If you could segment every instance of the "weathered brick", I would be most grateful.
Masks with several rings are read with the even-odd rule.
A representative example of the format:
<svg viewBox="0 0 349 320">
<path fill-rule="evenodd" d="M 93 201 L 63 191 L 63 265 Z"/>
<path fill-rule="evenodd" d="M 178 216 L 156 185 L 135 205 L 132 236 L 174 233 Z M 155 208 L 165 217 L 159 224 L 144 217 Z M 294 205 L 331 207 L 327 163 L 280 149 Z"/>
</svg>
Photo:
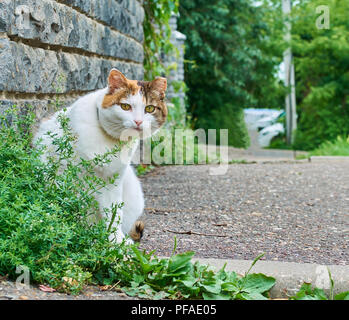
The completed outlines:
<svg viewBox="0 0 349 320">
<path fill-rule="evenodd" d="M 10 36 L 16 36 L 33 42 L 38 41 L 43 44 L 61 46 L 67 48 L 75 48 L 94 53 L 107 56 L 130 60 L 141 63 L 143 62 L 143 49 L 142 44 L 131 38 L 113 30 L 109 27 L 97 22 L 83 14 L 82 14 L 68 6 L 49 0 L 23 0 L 19 1 L 11 0 L 7 0 L 1 4 L 0 29 L 4 31 Z"/>
<path fill-rule="evenodd" d="M 70 53 L 62 52 L 58 52 L 36 48 L 14 42 L 7 39 L 0 39 L 0 91 L 38 93 L 55 93 L 58 87 L 62 92 L 77 91 L 85 91 L 94 90 L 105 87 L 107 76 L 111 68 L 115 67 L 124 73 L 127 77 L 135 79 L 143 79 L 143 66 L 139 64 L 129 63 L 93 57 L 88 57 Z"/>
<path fill-rule="evenodd" d="M 142 8 L 142 4 L 140 4 L 144 1 L 130 0 L 116 0 L 122 7 L 126 9 L 131 13 L 134 15 L 137 15 L 139 12 L 140 8 Z"/>
<path fill-rule="evenodd" d="M 132 1 L 128 3 L 124 1 L 119 2 L 114 0 L 101 0 L 97 1 L 91 0 L 60 0 L 59 2 L 63 3 L 76 8 L 90 16 L 111 26 L 123 33 L 129 35 L 142 42 L 144 37 L 143 32 L 144 9 L 137 1 Z"/>
</svg>

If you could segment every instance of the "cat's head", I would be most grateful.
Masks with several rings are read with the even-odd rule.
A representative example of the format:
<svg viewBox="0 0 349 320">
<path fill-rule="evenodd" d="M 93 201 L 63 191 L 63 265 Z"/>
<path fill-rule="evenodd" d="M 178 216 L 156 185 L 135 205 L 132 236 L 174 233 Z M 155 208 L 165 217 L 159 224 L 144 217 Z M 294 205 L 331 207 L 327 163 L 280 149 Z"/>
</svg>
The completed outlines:
<svg viewBox="0 0 349 320">
<path fill-rule="evenodd" d="M 108 79 L 108 88 L 99 108 L 99 119 L 100 123 L 106 132 L 111 136 L 117 138 L 126 130 L 130 133 L 138 134 L 140 138 L 144 138 L 154 133 L 165 123 L 168 112 L 165 100 L 165 92 L 167 88 L 167 82 L 166 78 L 158 77 L 151 81 L 146 81 L 128 80 L 118 69 L 112 69 L 109 74 Z"/>
</svg>

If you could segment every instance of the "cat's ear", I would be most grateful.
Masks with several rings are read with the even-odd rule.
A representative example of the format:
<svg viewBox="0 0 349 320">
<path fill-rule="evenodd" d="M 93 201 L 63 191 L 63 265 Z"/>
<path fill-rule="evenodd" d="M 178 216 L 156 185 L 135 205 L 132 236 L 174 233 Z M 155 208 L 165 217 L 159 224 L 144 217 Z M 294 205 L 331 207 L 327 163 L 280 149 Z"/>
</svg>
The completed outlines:
<svg viewBox="0 0 349 320">
<path fill-rule="evenodd" d="M 165 92 L 167 88 L 167 79 L 162 77 L 157 77 L 152 81 L 151 82 L 151 89 L 160 93 L 165 93 Z"/>
<path fill-rule="evenodd" d="M 160 100 L 163 101 L 165 98 L 165 92 L 167 88 L 167 79 L 162 77 L 157 77 L 152 81 L 151 80 L 150 85 L 151 91 L 156 92 L 158 95 Z"/>
<path fill-rule="evenodd" d="M 120 71 L 116 69 L 112 69 L 109 74 L 108 79 L 108 83 L 109 93 L 112 93 L 117 90 L 121 88 L 123 88 L 127 86 L 127 79 Z"/>
</svg>

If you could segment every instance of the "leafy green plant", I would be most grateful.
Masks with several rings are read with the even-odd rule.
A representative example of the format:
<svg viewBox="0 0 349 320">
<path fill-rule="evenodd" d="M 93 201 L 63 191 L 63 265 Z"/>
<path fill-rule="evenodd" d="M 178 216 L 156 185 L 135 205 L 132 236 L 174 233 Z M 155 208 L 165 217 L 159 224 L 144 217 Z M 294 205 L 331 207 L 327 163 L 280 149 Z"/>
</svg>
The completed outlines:
<svg viewBox="0 0 349 320">
<path fill-rule="evenodd" d="M 217 272 L 207 265 L 203 265 L 198 262 L 193 263 L 192 258 L 195 252 L 188 252 L 161 259 L 141 251 L 134 247 L 133 250 L 141 267 L 133 274 L 133 278 L 130 282 L 131 286 L 124 289 L 127 294 L 131 295 L 137 295 L 145 298 L 198 299 L 215 299 L 262 300 L 267 299 L 267 292 L 275 285 L 275 279 L 261 274 L 249 274 L 250 269 L 243 277 L 233 272 L 229 272 L 225 271 L 225 266 Z M 261 256 L 256 258 L 251 267 L 259 260 Z M 176 250 L 176 240 L 175 245 L 173 252 Z"/>
<path fill-rule="evenodd" d="M 315 288 L 314 289 L 310 283 L 303 283 L 303 284 L 300 289 L 294 296 L 290 297 L 290 300 L 349 300 L 349 291 L 344 292 L 340 293 L 333 297 L 333 295 L 329 297 L 326 294 L 323 289 Z"/>
<path fill-rule="evenodd" d="M 93 269 L 98 268 L 99 260 L 104 260 L 103 256 L 114 250 L 114 260 L 119 256 L 122 260 L 122 249 L 111 244 L 108 240 L 109 229 L 103 220 L 93 226 L 89 222 L 90 214 L 98 209 L 98 204 L 93 195 L 107 184 L 115 182 L 117 175 L 107 181 L 94 176 L 94 166 L 102 166 L 110 161 L 119 151 L 119 146 L 103 155 L 90 160 L 73 161 L 75 156 L 72 145 L 75 139 L 70 131 L 67 118 L 62 115 L 60 121 L 64 134 L 60 137 L 48 132 L 57 151 L 57 157 L 49 156 L 47 163 L 41 163 L 40 158 L 44 150 L 43 146 L 31 147 L 32 137 L 30 128 L 34 124 L 35 116 L 28 108 L 23 115 L 15 106 L 9 109 L 0 119 L 0 273 L 15 277 L 15 267 L 22 264 L 30 269 L 32 280 L 74 292 L 80 290 L 82 285 L 92 277 Z M 110 215 L 119 207 L 116 203 Z"/>
<path fill-rule="evenodd" d="M 304 283 L 296 294 L 296 295 L 291 297 L 290 299 L 293 300 L 328 300 L 326 295 L 324 291 L 321 289 L 316 288 L 312 288 L 312 285 L 309 283 Z"/>
<path fill-rule="evenodd" d="M 349 300 L 349 291 L 344 292 L 340 293 L 335 296 L 334 295 L 334 281 L 331 274 L 330 270 L 328 267 L 328 271 L 330 282 L 330 290 L 329 297 L 328 297 L 323 289 L 315 288 L 314 289 L 310 283 L 303 283 L 303 284 L 300 289 L 296 294 L 296 295 L 289 298 L 292 300 Z"/>
</svg>

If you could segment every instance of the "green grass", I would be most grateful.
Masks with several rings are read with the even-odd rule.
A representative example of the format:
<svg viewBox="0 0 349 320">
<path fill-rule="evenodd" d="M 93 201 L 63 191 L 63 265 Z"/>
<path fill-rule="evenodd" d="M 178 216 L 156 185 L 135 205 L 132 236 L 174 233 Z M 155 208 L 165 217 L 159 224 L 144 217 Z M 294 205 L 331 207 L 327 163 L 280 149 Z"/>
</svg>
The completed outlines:
<svg viewBox="0 0 349 320">
<path fill-rule="evenodd" d="M 337 139 L 336 140 L 332 142 L 328 141 L 323 143 L 316 149 L 310 152 L 310 156 L 349 156 L 349 135 L 347 138 L 343 137 L 337 137 Z"/>
<path fill-rule="evenodd" d="M 296 160 L 310 159 L 309 158 L 309 154 L 300 154 L 296 155 Z"/>
<path fill-rule="evenodd" d="M 137 176 L 142 176 L 150 172 L 156 168 L 152 165 L 140 164 L 136 166 L 136 172 Z"/>
<path fill-rule="evenodd" d="M 258 163 L 256 161 L 252 161 L 244 159 L 234 159 L 232 160 L 231 160 L 227 163 L 230 164 L 254 164 Z"/>
<path fill-rule="evenodd" d="M 338 136 L 335 141 L 327 141 L 323 143 L 317 148 L 315 150 L 309 151 L 309 155 L 298 155 L 296 159 L 302 159 L 309 158 L 309 156 L 349 156 L 349 137 L 344 137 Z M 270 146 L 265 149 L 287 149 L 291 150 L 293 146 L 287 146 L 284 137 L 275 137 L 272 141 Z"/>
</svg>

